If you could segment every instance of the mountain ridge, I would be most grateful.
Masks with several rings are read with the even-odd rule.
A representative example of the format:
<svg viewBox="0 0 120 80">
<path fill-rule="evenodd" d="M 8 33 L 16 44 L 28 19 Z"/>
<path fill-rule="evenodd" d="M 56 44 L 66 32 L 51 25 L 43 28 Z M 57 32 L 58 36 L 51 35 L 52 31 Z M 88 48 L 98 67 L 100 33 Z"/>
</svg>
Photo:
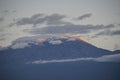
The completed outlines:
<svg viewBox="0 0 120 80">
<path fill-rule="evenodd" d="M 38 60 L 42 59 L 40 60 L 50 60 L 57 59 L 55 60 L 60 59 L 71 59 L 78 58 L 95 57 L 93 58 L 100 57 L 105 55 L 109 55 L 116 54 L 120 53 L 120 50 L 115 51 L 111 51 L 99 48 L 96 47 L 91 44 L 83 42 L 83 41 L 77 39 L 77 40 L 60 38 L 61 39 L 55 38 L 50 38 L 46 40 L 41 43 L 37 43 L 31 42 L 26 45 L 29 45 L 23 48 L 17 48 L 13 49 L 12 47 L 8 47 L 7 49 L 0 51 L 0 61 L 6 61 L 8 63 L 12 61 L 12 62 L 17 63 L 21 63 L 31 61 Z M 49 42 L 51 41 L 58 41 L 59 43 L 59 44 L 55 42 L 55 44 Z M 59 42 L 60 41 L 62 42 Z"/>
</svg>

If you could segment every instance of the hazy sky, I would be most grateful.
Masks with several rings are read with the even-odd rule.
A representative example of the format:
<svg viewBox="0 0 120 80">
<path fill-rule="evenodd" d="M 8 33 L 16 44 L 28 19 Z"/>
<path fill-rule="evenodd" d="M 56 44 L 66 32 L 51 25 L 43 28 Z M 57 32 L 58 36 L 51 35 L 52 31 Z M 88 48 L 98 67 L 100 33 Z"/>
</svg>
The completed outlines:
<svg viewBox="0 0 120 80">
<path fill-rule="evenodd" d="M 90 43 L 96 45 L 96 46 L 111 50 L 120 49 L 120 7 L 119 9 L 120 0 L 0 0 L 0 46 L 2 47 L 6 47 L 10 45 L 11 45 L 12 41 L 13 41 L 21 37 L 30 36 L 38 36 L 38 34 L 41 38 L 43 35 L 54 34 L 60 35 L 61 34 L 72 34 L 82 36 L 90 40 Z"/>
</svg>

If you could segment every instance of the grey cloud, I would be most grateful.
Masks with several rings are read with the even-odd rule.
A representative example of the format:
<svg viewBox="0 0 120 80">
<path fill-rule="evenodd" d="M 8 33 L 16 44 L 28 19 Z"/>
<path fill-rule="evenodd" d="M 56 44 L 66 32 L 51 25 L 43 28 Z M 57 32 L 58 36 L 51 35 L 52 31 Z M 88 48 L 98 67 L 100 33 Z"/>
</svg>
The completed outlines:
<svg viewBox="0 0 120 80">
<path fill-rule="evenodd" d="M 14 10 L 3 10 L 3 12 L 1 13 L 5 14 L 16 13 L 18 11 Z"/>
<path fill-rule="evenodd" d="M 57 26 L 50 26 L 42 28 L 36 28 L 29 31 L 27 31 L 33 34 L 60 34 L 73 33 L 79 33 L 84 34 L 89 33 L 93 31 L 99 31 L 97 30 L 107 29 L 111 27 L 111 25 L 103 26 L 105 25 L 79 25 L 71 24 L 73 25 L 69 25 Z"/>
<path fill-rule="evenodd" d="M 0 17 L 0 22 L 4 21 L 4 18 L 2 17 Z"/>
<path fill-rule="evenodd" d="M 3 37 L 1 39 L 0 37 L 0 41 L 3 41 L 7 39 Z"/>
<path fill-rule="evenodd" d="M 53 25 L 65 24 L 69 24 L 69 22 L 66 22 L 62 20 L 62 19 L 66 17 L 65 15 L 61 15 L 56 13 L 56 14 L 49 15 L 45 16 L 44 14 L 36 14 L 28 18 L 29 17 L 23 18 L 21 19 L 16 22 L 17 25 L 22 25 L 31 24 L 35 26 L 38 24 L 46 23 L 46 24 L 50 25 L 55 24 Z"/>
<path fill-rule="evenodd" d="M 41 35 L 46 34 L 62 34 L 71 33 L 75 34 L 78 33 L 85 34 L 89 33 L 93 31 L 98 31 L 98 32 L 94 37 L 102 35 L 118 35 L 120 32 L 118 31 L 114 32 L 108 31 L 108 29 L 113 28 L 115 28 L 115 25 L 114 24 L 104 25 L 103 24 L 99 25 L 91 25 L 93 24 L 85 25 L 80 25 L 80 24 L 78 25 L 74 24 L 71 22 L 64 21 L 64 17 L 65 18 L 67 17 L 64 15 L 59 14 L 55 13 L 56 14 L 47 15 L 40 13 L 38 14 L 36 14 L 30 17 L 28 17 L 22 18 L 15 23 L 15 24 L 19 25 L 25 25 L 30 24 L 34 26 L 38 25 L 39 24 L 47 24 L 47 26 L 43 28 L 36 28 L 29 30 L 24 30 L 24 31 L 34 34 L 43 34 Z M 90 13 L 86 13 L 88 14 L 85 14 L 79 17 L 79 21 L 80 20 L 90 17 L 92 14 Z M 104 30 L 104 32 L 99 32 L 99 30 Z M 14 24 L 10 24 L 13 25 L 14 25 Z"/>
<path fill-rule="evenodd" d="M 81 20 L 91 17 L 93 15 L 90 13 L 85 14 L 83 15 L 78 17 L 77 20 Z"/>
<path fill-rule="evenodd" d="M 119 50 L 120 45 L 119 44 L 115 44 L 114 50 Z"/>
<path fill-rule="evenodd" d="M 1 13 L 0 22 L 5 21 L 3 20 L 7 19 L 10 14 L 16 13 L 16 10 L 8 11 L 10 10 L 3 10 Z"/>
<path fill-rule="evenodd" d="M 110 34 L 113 35 L 120 35 L 120 30 L 115 30 L 117 31 L 114 31 Z"/>
<path fill-rule="evenodd" d="M 5 33 L 6 34 L 2 33 L 0 33 L 0 41 L 2 41 L 6 40 L 5 36 L 9 34 Z M 0 29 L 1 32 L 4 30 L 2 29 Z"/>
<path fill-rule="evenodd" d="M 7 13 L 9 12 L 9 10 L 5 10 L 2 12 Z"/>
<path fill-rule="evenodd" d="M 62 26 L 52 26 L 41 28 L 34 29 L 28 32 L 35 34 L 59 34 L 72 33 L 88 33 L 89 31 L 89 30 L 85 28 L 87 27 L 85 27 L 81 25 L 82 26 L 76 25 L 66 25 Z"/>
<path fill-rule="evenodd" d="M 16 22 L 17 25 L 21 25 L 32 24 L 34 25 L 39 24 L 44 22 L 44 18 L 42 18 L 43 16 L 43 14 L 39 13 L 41 14 L 36 14 L 30 17 L 21 18 L 21 19 Z"/>
<path fill-rule="evenodd" d="M 105 28 L 112 28 L 117 27 L 113 24 L 109 24 L 108 26 L 107 24 Z"/>
<path fill-rule="evenodd" d="M 119 26 L 120 26 L 120 24 L 116 24 Z"/>
<path fill-rule="evenodd" d="M 111 31 L 109 30 L 105 30 L 103 31 L 102 31 L 98 33 L 93 37 L 96 37 L 102 35 L 111 35 Z"/>
<path fill-rule="evenodd" d="M 61 20 L 67 16 L 58 14 L 53 14 L 49 16 L 47 16 L 45 17 L 46 23 L 49 24 L 61 24 L 65 22 Z"/>
<path fill-rule="evenodd" d="M 92 37 L 103 36 L 109 36 L 120 35 L 120 30 L 104 30 L 100 32 L 99 32 Z"/>
<path fill-rule="evenodd" d="M 14 13 L 15 13 L 18 11 L 16 10 L 11 11 Z"/>
</svg>

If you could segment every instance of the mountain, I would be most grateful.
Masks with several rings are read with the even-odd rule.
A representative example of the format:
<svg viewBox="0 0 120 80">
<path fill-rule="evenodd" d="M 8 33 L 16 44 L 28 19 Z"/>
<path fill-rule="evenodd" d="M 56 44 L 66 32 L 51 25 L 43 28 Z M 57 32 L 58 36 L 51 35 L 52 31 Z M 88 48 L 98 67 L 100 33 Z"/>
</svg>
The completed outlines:
<svg viewBox="0 0 120 80">
<path fill-rule="evenodd" d="M 57 59 L 55 60 L 62 59 L 72 59 L 77 58 L 94 57 L 99 57 L 105 55 L 115 54 L 120 53 L 120 51 L 119 50 L 115 51 L 111 51 L 99 48 L 98 48 L 94 46 L 89 43 L 85 42 L 82 40 L 74 39 L 58 38 L 48 38 L 44 40 L 40 43 L 36 43 L 34 39 L 31 40 L 29 39 L 16 40 L 13 44 L 13 45 L 4 50 L 0 51 L 0 61 L 4 61 L 9 62 L 11 61 L 17 63 L 24 63 L 29 61 L 40 60 L 50 60 Z M 27 46 L 23 46 L 22 44 L 22 47 L 18 48 L 18 46 L 15 45 L 19 45 L 22 43 L 27 43 Z M 16 48 L 14 47 L 16 46 Z M 30 41 L 27 41 L 28 40 Z"/>
<path fill-rule="evenodd" d="M 12 45 L 4 49 L 1 49 L 0 52 L 0 80 L 120 80 L 120 75 L 119 77 L 120 71 L 120 64 L 118 63 L 106 62 L 86 61 L 83 60 L 83 61 L 63 63 L 42 64 L 25 64 L 28 62 L 32 62 L 38 60 L 44 61 L 44 60 L 48 61 L 57 60 L 62 60 L 66 59 L 70 60 L 71 59 L 82 58 L 86 58 L 90 57 L 94 58 L 98 58 L 102 56 L 108 55 L 112 55 L 120 53 L 120 50 L 112 51 L 107 50 L 99 48 L 85 41 L 80 39 L 72 38 L 73 39 L 63 38 L 49 38 L 45 39 L 33 38 L 20 38 L 13 42 Z"/>
</svg>

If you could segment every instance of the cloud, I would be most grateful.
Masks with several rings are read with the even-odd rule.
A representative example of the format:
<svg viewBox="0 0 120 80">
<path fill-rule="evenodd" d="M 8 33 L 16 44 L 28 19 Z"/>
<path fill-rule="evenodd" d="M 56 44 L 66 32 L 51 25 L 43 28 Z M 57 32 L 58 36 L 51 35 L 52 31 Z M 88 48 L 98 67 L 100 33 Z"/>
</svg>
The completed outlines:
<svg viewBox="0 0 120 80">
<path fill-rule="evenodd" d="M 22 43 L 17 43 L 11 46 L 12 49 L 23 48 L 30 46 L 28 45 L 30 44 L 26 43 L 20 42 Z"/>
<path fill-rule="evenodd" d="M 101 57 L 95 58 L 90 57 L 86 58 L 79 58 L 71 59 L 67 59 L 53 60 L 38 60 L 30 62 L 27 62 L 27 64 L 31 64 L 29 63 L 34 64 L 40 64 L 53 63 L 58 63 L 71 62 L 85 61 L 89 61 L 102 62 L 111 62 L 120 63 L 120 54 L 114 54 L 112 55 L 106 55 Z"/>
<path fill-rule="evenodd" d="M 114 49 L 115 50 L 119 50 L 120 46 L 119 44 L 115 44 Z"/>
<path fill-rule="evenodd" d="M 58 39 L 53 39 L 53 38 L 47 38 L 47 36 L 43 36 L 41 37 L 42 36 L 22 37 L 22 38 L 18 38 L 18 39 L 16 39 L 15 41 L 12 42 L 12 44 L 10 46 L 7 47 L 13 48 L 12 49 L 25 48 L 25 47 L 30 47 L 31 46 L 31 44 L 38 45 L 42 44 L 44 41 L 48 41 L 48 43 L 52 44 L 53 45 L 61 44 L 62 42 L 61 40 Z M 1 46 L 0 48 L 2 48 Z M 44 37 L 44 38 L 43 37 Z"/>
<path fill-rule="evenodd" d="M 112 30 L 111 35 L 120 35 L 120 30 L 115 30 L 117 31 L 113 31 Z"/>
<path fill-rule="evenodd" d="M 39 64 L 52 63 L 57 63 L 70 62 L 83 61 L 88 61 L 94 59 L 92 58 L 78 58 L 74 59 L 66 59 L 54 60 L 37 60 L 30 63 L 35 64 Z M 29 62 L 28 61 L 28 63 L 29 63 Z"/>
<path fill-rule="evenodd" d="M 4 21 L 4 18 L 2 17 L 0 17 L 0 22 Z"/>
<path fill-rule="evenodd" d="M 85 34 L 89 33 L 93 31 L 96 31 L 106 29 L 114 27 L 111 25 L 105 25 L 107 26 L 103 25 L 82 25 L 68 24 L 70 25 L 56 26 L 49 26 L 41 28 L 37 28 L 27 31 L 33 34 L 66 34 L 67 33 L 76 34 L 80 33 L 81 34 Z"/>
<path fill-rule="evenodd" d="M 119 26 L 120 26 L 120 24 L 116 24 Z"/>
<path fill-rule="evenodd" d="M 3 13 L 9 13 L 11 11 L 7 10 L 4 10 Z"/>
<path fill-rule="evenodd" d="M 5 21 L 6 22 L 7 20 L 9 20 L 10 17 L 12 16 L 11 14 L 13 14 L 14 15 L 14 13 L 16 13 L 16 10 L 10 11 L 9 10 L 4 10 L 0 12 L 0 14 L 1 16 L 0 16 L 0 22 L 2 22 Z M 9 21 L 9 22 L 11 22 Z M 12 21 L 12 20 L 11 20 Z M 7 24 L 7 23 L 6 24 Z"/>
<path fill-rule="evenodd" d="M 66 22 L 62 20 L 67 16 L 59 14 L 55 13 L 56 14 L 47 15 L 39 13 L 40 14 L 36 14 L 30 17 L 26 17 L 22 18 L 15 23 L 15 24 L 20 25 L 25 25 L 30 24 L 34 26 L 38 25 L 36 24 L 41 24 L 46 23 L 48 25 L 54 25 L 65 24 L 69 24 L 69 22 Z"/>
<path fill-rule="evenodd" d="M 16 10 L 3 10 L 2 13 L 4 14 L 15 13 L 18 11 Z"/>
<path fill-rule="evenodd" d="M 75 34 L 87 34 L 92 32 L 93 31 L 105 30 L 106 32 L 106 29 L 112 28 L 116 25 L 111 24 L 107 25 L 93 25 L 91 24 L 87 25 L 83 25 L 79 24 L 77 25 L 71 22 L 64 21 L 63 19 L 67 17 L 64 15 L 59 14 L 55 13 L 50 15 L 46 15 L 41 13 L 38 14 L 33 15 L 30 17 L 26 17 L 22 18 L 15 23 L 18 25 L 25 25 L 30 24 L 34 26 L 38 25 L 39 24 L 47 24 L 46 27 L 40 28 L 34 28 L 30 30 L 23 30 L 25 31 L 35 35 L 38 34 L 64 34 L 68 33 Z M 79 17 L 80 20 L 90 17 L 93 14 L 89 13 L 86 13 L 88 14 L 85 14 Z M 112 34 L 118 34 L 118 32 L 114 33 Z M 99 35 L 104 33 L 99 33 L 101 34 L 96 34 Z M 106 34 L 105 32 L 104 34 Z"/>
<path fill-rule="evenodd" d="M 83 20 L 92 16 L 92 13 L 86 13 L 88 14 L 84 14 L 78 17 L 77 20 Z"/>
<path fill-rule="evenodd" d="M 99 25 L 87 24 L 89 25 L 85 24 L 82 24 L 84 25 L 74 23 L 74 20 L 73 22 L 68 20 L 69 21 L 65 21 L 69 18 L 65 15 L 55 13 L 53 14 L 48 14 L 48 15 L 41 13 L 37 13 L 39 14 L 35 14 L 29 17 L 24 17 L 20 19 L 15 19 L 18 21 L 11 22 L 11 24 L 9 23 L 0 27 L 2 28 L 0 30 L 2 34 L 6 34 L 6 33 L 8 34 L 2 37 L 0 36 L 1 37 L 0 42 L 0 46 L 6 47 L 7 46 L 11 45 L 12 41 L 13 41 L 18 38 L 28 36 L 34 36 L 32 35 L 38 36 L 39 34 L 39 37 L 44 37 L 46 34 L 49 38 L 50 37 L 53 35 L 58 35 L 71 34 L 83 36 L 87 37 L 85 36 L 87 35 L 94 36 L 96 32 L 97 34 L 101 31 L 106 31 L 107 29 L 111 29 L 115 28 L 113 24 L 107 25 L 102 25 L 104 24 Z M 110 32 L 109 34 L 119 35 L 119 31 L 117 31 L 113 33 Z M 98 36 L 101 36 L 103 33 L 101 33 L 101 35 L 99 34 Z M 39 24 L 45 24 L 44 26 Z M 6 18 L 4 18 L 7 20 L 10 20 Z M 9 11 L 5 11 L 6 13 Z M 9 24 L 9 26 L 5 26 L 7 25 Z M 28 24 L 29 26 L 29 27 L 27 26 Z M 37 27 L 32 27 L 35 26 Z M 105 32 L 104 34 L 106 34 Z M 108 34 L 107 36 L 109 36 Z M 11 35 L 13 36 L 10 36 Z"/>
<path fill-rule="evenodd" d="M 61 44 L 63 42 L 60 40 L 52 40 L 50 41 L 49 42 L 49 43 L 54 45 Z"/>
<path fill-rule="evenodd" d="M 105 30 L 101 31 L 94 35 L 93 37 L 102 36 L 109 36 L 120 35 L 120 30 Z"/>
<path fill-rule="evenodd" d="M 102 62 L 119 62 L 120 64 L 120 54 L 115 54 L 111 55 L 106 55 L 95 59 L 95 61 Z"/>
<path fill-rule="evenodd" d="M 60 34 L 73 33 L 88 33 L 88 30 L 84 28 L 86 27 L 76 25 L 66 25 L 62 26 L 52 26 L 41 28 L 31 30 L 30 33 L 37 34 Z"/>
<path fill-rule="evenodd" d="M 38 45 L 36 44 L 41 43 L 36 40 L 40 37 L 36 36 L 32 36 L 34 37 L 25 37 L 19 38 L 12 42 L 12 43 L 9 47 L 13 49 L 23 48 L 28 47 L 32 46 L 29 44 L 33 44 Z"/>
<path fill-rule="evenodd" d="M 36 14 L 30 17 L 26 17 L 22 18 L 15 23 L 18 25 L 23 25 L 30 24 L 34 25 L 39 24 L 44 22 L 44 18 L 42 18 L 44 14 L 38 13 L 40 14 Z"/>
<path fill-rule="evenodd" d="M 47 24 L 49 25 L 54 24 L 54 25 L 65 24 L 69 24 L 69 22 L 66 22 L 61 19 L 63 19 L 67 16 L 64 15 L 56 14 L 51 14 L 53 15 L 46 16 L 45 19 Z"/>
</svg>

